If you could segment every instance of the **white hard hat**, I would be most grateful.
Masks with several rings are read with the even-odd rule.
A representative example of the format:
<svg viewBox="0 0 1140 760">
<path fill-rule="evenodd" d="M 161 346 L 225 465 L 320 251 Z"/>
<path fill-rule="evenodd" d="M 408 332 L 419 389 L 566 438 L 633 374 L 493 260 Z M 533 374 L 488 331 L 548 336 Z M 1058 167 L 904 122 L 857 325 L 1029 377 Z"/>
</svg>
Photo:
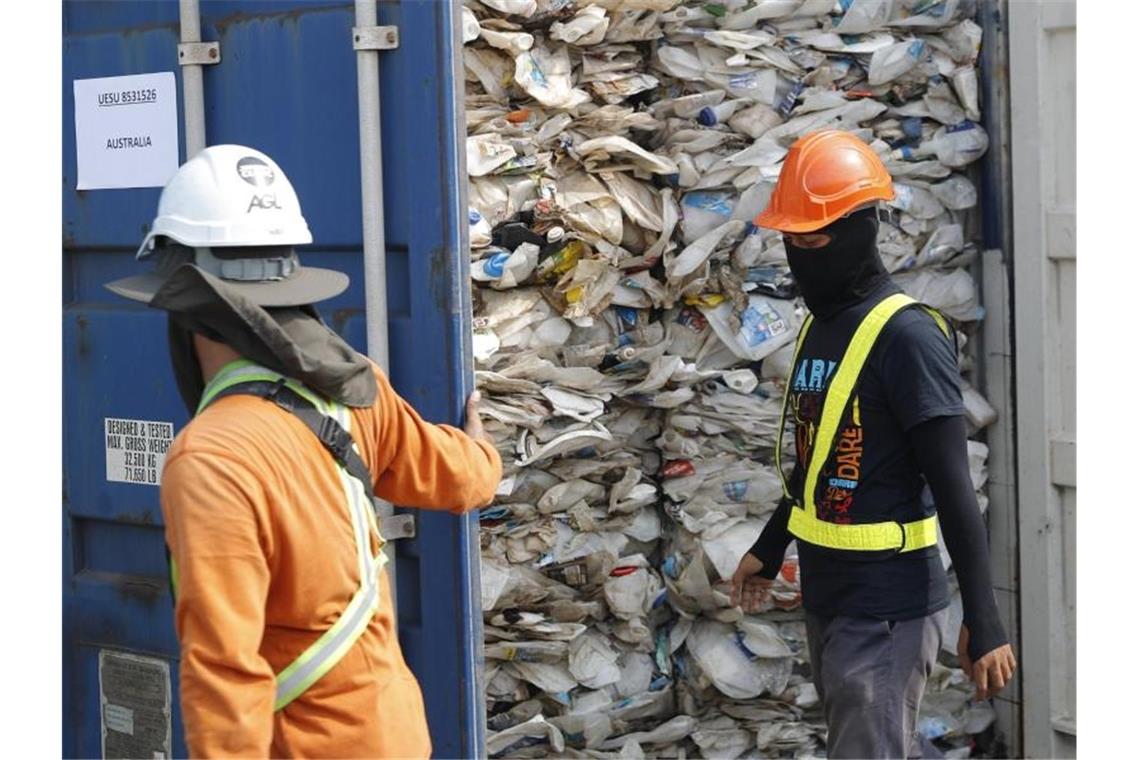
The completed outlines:
<svg viewBox="0 0 1140 760">
<path fill-rule="evenodd" d="M 156 238 L 162 236 L 189 247 L 289 246 L 312 243 L 312 235 L 302 214 L 296 193 L 282 170 L 272 159 L 258 150 L 238 145 L 214 145 L 206 148 L 182 165 L 163 190 L 152 228 L 140 246 L 137 257 L 143 259 L 153 252 Z"/>
<path fill-rule="evenodd" d="M 176 269 L 189 263 L 202 272 L 213 287 L 226 289 L 264 307 L 284 307 L 311 304 L 336 296 L 347 288 L 350 280 L 344 273 L 322 268 L 302 266 L 292 246 L 312 243 L 312 236 L 301 212 L 297 195 L 278 165 L 261 151 L 238 145 L 219 145 L 207 147 L 182 166 L 165 187 L 159 201 L 158 214 L 136 257 L 143 259 L 155 254 L 156 270 L 106 283 L 105 287 L 126 298 L 149 304 Z"/>
</svg>

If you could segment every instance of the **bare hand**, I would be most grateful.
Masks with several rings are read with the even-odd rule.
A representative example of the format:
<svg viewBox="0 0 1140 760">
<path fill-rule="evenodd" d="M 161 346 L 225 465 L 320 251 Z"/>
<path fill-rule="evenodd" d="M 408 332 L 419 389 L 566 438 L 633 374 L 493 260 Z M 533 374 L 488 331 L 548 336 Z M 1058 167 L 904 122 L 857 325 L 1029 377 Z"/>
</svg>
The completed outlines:
<svg viewBox="0 0 1140 760">
<path fill-rule="evenodd" d="M 971 661 L 968 653 L 969 633 L 968 629 L 964 624 L 961 629 L 958 645 L 959 664 L 976 686 L 975 698 L 980 701 L 994 697 L 1009 683 L 1017 666 L 1012 648 L 1008 643 L 985 654 L 975 662 Z"/>
<path fill-rule="evenodd" d="M 482 424 L 478 409 L 478 405 L 481 400 L 481 391 L 475 390 L 470 396 L 466 404 L 466 414 L 465 431 L 469 437 L 476 440 L 480 440 L 493 443 L 490 437 L 485 431 Z"/>
<path fill-rule="evenodd" d="M 732 577 L 731 605 L 740 605 L 745 613 L 751 613 L 758 612 L 769 594 L 774 581 L 756 575 L 763 569 L 763 562 L 749 553 L 745 553 Z"/>
</svg>

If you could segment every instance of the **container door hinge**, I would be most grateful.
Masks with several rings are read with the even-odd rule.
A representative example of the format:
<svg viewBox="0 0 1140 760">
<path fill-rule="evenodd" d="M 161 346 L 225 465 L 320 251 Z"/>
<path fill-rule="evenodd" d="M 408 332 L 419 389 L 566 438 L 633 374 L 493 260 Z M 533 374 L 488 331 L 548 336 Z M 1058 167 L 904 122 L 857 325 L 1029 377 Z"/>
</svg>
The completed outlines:
<svg viewBox="0 0 1140 760">
<path fill-rule="evenodd" d="M 371 26 L 369 27 L 353 27 L 353 46 L 355 50 L 390 50 L 399 47 L 399 37 L 398 26 Z"/>
<path fill-rule="evenodd" d="M 220 63 L 221 59 L 220 42 L 202 42 L 180 43 L 178 47 L 178 54 L 179 64 L 183 66 L 192 65 L 210 65 Z"/>
<path fill-rule="evenodd" d="M 411 514 L 395 514 L 380 519 L 380 532 L 385 541 L 389 541 L 415 537 L 416 531 L 415 516 Z"/>
</svg>

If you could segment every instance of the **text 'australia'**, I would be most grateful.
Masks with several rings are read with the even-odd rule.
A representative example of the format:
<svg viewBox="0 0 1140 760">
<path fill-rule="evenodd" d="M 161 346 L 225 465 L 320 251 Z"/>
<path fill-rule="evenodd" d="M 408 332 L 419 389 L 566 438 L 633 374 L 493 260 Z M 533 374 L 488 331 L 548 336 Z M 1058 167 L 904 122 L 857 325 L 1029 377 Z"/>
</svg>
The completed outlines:
<svg viewBox="0 0 1140 760">
<path fill-rule="evenodd" d="M 151 138 L 148 134 L 148 136 L 110 138 L 107 139 L 106 148 L 109 150 L 117 150 L 137 148 L 147 148 L 152 147 L 152 142 Z"/>
</svg>

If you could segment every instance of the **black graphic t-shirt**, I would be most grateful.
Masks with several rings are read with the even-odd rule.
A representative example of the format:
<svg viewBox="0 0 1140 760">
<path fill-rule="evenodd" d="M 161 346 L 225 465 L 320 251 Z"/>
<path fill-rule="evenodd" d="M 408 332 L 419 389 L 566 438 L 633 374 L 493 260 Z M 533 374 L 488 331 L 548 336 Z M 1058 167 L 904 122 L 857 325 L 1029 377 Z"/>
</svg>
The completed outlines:
<svg viewBox="0 0 1140 760">
<path fill-rule="evenodd" d="M 921 518 L 924 480 L 907 438 L 907 431 L 932 418 L 964 414 L 954 346 L 927 311 L 911 306 L 891 318 L 869 355 L 837 433 L 832 455 L 819 475 L 816 493 L 817 516 L 834 523 L 903 522 Z M 936 546 L 896 555 L 891 552 L 838 552 L 799 541 L 798 548 L 805 608 L 820 615 L 866 615 L 894 621 L 922 616 L 948 605 L 947 578 Z M 792 373 L 786 434 L 795 434 L 796 467 L 789 487 L 799 495 L 828 387 L 855 330 L 873 306 L 899 289 L 889 282 L 866 299 L 826 320 L 814 320 Z M 788 508 L 779 509 L 759 542 L 766 568 L 778 566 L 791 536 L 787 531 Z"/>
</svg>

